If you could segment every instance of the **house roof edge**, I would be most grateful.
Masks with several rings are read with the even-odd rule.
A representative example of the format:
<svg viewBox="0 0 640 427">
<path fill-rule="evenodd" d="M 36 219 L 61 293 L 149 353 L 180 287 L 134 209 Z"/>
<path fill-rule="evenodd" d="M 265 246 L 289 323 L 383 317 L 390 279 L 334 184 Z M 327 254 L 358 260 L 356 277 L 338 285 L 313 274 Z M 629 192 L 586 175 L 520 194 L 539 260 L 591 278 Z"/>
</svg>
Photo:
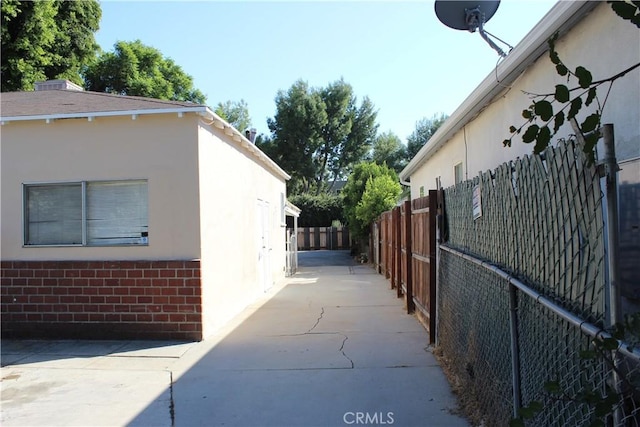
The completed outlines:
<svg viewBox="0 0 640 427">
<path fill-rule="evenodd" d="M 406 183 L 414 172 L 459 131 L 489 105 L 496 96 L 504 90 L 504 86 L 512 83 L 532 64 L 543 54 L 548 50 L 547 40 L 555 33 L 559 31 L 562 36 L 601 2 L 591 1 L 565 1 L 559 0 L 511 52 L 497 68 L 497 72 L 502 76 L 500 82 L 496 81 L 495 72 L 491 72 L 462 103 L 443 124 L 400 173 L 399 177 L 401 181 Z"/>
<path fill-rule="evenodd" d="M 274 173 L 282 178 L 286 181 L 292 177 L 287 173 L 252 142 L 249 140 L 239 131 L 215 113 L 207 106 L 205 111 L 202 115 L 212 122 L 210 123 L 206 123 L 221 130 L 242 150 L 252 155 Z"/>
</svg>

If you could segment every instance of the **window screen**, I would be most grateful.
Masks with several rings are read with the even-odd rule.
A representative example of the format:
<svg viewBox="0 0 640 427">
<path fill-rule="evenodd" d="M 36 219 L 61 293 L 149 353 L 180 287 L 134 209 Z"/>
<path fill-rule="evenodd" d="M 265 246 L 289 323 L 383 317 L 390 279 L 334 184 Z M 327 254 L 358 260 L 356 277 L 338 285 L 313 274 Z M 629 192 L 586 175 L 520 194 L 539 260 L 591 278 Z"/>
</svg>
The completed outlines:
<svg viewBox="0 0 640 427">
<path fill-rule="evenodd" d="M 47 185 L 29 186 L 26 190 L 26 200 L 25 241 L 27 245 L 51 245 L 82 244 L 82 184 L 66 184 L 64 185 Z"/>
<path fill-rule="evenodd" d="M 42 184 L 25 186 L 25 245 L 90 245 L 94 246 L 117 245 L 143 245 L 148 243 L 148 206 L 147 181 L 137 180 L 135 181 L 89 182 L 65 184 Z"/>
<path fill-rule="evenodd" d="M 147 186 L 145 181 L 123 181 L 119 182 L 100 182 L 87 184 L 87 244 L 92 245 L 109 245 L 138 244 L 144 241 L 148 231 L 147 218 Z"/>
</svg>

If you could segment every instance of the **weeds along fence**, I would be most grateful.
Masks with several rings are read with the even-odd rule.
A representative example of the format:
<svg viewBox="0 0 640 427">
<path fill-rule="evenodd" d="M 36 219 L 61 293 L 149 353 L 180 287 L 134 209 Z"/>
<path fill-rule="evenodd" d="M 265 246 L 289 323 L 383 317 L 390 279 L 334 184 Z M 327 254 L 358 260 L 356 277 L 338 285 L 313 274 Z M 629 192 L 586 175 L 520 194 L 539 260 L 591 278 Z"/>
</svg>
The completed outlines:
<svg viewBox="0 0 640 427">
<path fill-rule="evenodd" d="M 348 227 L 298 227 L 297 242 L 298 250 L 317 250 L 321 249 L 334 250 L 345 250 L 350 248 L 350 237 Z"/>
<path fill-rule="evenodd" d="M 445 190 L 443 240 L 439 252 L 437 306 L 438 311 L 437 338 L 438 350 L 451 371 L 467 409 L 475 409 L 475 420 L 485 425 L 504 426 L 535 401 L 542 405 L 524 425 L 543 426 L 587 426 L 607 413 L 605 425 L 640 426 L 639 352 L 632 347 L 628 337 L 613 352 L 593 350 L 594 337 L 606 337 L 612 298 L 608 291 L 610 266 L 607 262 L 604 200 L 599 169 L 589 164 L 577 143 L 570 141 L 546 150 L 541 156 L 528 156 Z M 603 398 L 612 394 L 613 412 Z"/>
</svg>

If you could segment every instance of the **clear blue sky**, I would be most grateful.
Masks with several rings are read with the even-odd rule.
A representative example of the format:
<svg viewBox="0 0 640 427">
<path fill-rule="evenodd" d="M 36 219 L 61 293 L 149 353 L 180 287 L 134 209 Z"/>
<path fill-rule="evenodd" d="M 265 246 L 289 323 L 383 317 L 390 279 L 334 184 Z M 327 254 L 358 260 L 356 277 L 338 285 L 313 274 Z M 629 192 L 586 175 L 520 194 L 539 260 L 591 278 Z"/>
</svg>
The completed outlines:
<svg viewBox="0 0 640 427">
<path fill-rule="evenodd" d="M 195 86 L 207 95 L 207 104 L 215 109 L 218 102 L 246 100 L 257 133 L 268 133 L 266 119 L 275 115 L 275 96 L 280 89 L 285 91 L 299 78 L 317 88 L 341 78 L 352 85 L 358 100 L 367 95 L 378 109 L 379 132 L 392 131 L 404 141 L 419 119 L 441 113 L 451 114 L 460 104 L 495 67 L 499 57 L 477 34 L 450 29 L 439 22 L 434 13 L 434 1 L 276 1 L 231 1 L 101 1 L 102 19 L 96 38 L 103 50 L 111 51 L 117 40 L 131 41 L 139 39 L 172 59 L 193 77 Z M 534 0 L 503 0 L 496 14 L 485 26 L 486 30 L 515 46 L 554 5 L 556 1 Z"/>
</svg>

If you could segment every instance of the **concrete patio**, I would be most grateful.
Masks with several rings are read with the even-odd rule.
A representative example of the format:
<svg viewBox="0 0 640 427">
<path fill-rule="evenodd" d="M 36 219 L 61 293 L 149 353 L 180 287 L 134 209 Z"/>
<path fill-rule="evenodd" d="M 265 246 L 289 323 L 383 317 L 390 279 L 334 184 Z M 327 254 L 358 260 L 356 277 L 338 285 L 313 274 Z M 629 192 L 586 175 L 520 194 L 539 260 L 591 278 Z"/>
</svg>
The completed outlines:
<svg viewBox="0 0 640 427">
<path fill-rule="evenodd" d="M 406 314 L 387 281 L 368 266 L 353 265 L 345 251 L 325 254 L 327 266 L 318 260 L 322 253 L 301 253 L 299 273 L 249 307 L 214 336 L 200 343 L 126 341 L 7 341 L 2 343 L 2 415 L 0 421 L 3 426 L 137 425 L 144 426 L 334 426 L 348 425 L 469 426 L 468 422 L 456 413 L 457 403 L 439 365 L 428 348 L 427 333 L 414 317 Z"/>
</svg>

